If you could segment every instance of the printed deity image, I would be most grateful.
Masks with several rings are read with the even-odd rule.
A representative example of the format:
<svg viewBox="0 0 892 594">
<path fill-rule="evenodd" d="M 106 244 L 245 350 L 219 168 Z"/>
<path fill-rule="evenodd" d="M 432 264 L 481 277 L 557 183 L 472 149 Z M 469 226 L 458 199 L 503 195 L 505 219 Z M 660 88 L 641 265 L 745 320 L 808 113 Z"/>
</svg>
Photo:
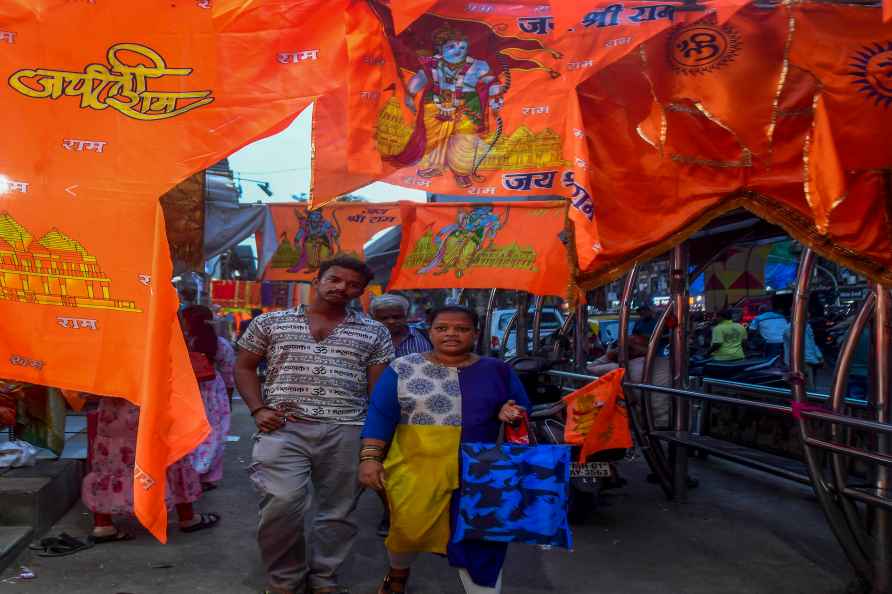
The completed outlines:
<svg viewBox="0 0 892 594">
<path fill-rule="evenodd" d="M 440 229 L 434 236 L 426 235 L 416 245 L 413 255 L 415 264 L 423 264 L 416 273 L 440 275 L 453 271 L 457 278 L 462 277 L 467 269 L 476 263 L 488 251 L 493 252 L 499 249 L 493 245 L 499 231 L 506 226 L 510 209 L 505 207 L 503 217 L 497 216 L 491 206 L 483 206 L 467 211 L 459 211 L 456 222 Z M 531 265 L 535 262 L 535 251 L 528 260 Z M 431 258 L 431 246 L 436 250 Z M 429 243 L 432 238 L 433 246 Z"/>
<path fill-rule="evenodd" d="M 279 244 L 264 276 L 264 280 L 312 280 L 323 262 L 338 255 L 361 257 L 364 244 L 381 230 L 399 223 L 398 208 L 395 204 L 380 203 L 373 206 L 362 203 L 343 203 L 329 205 L 320 209 L 308 211 L 306 206 L 272 205 L 271 210 Z"/>
<path fill-rule="evenodd" d="M 432 183 L 439 187 L 466 190 L 485 184 L 486 190 L 472 193 L 495 193 L 495 184 L 488 184 L 484 172 L 522 172 L 529 180 L 509 190 L 543 193 L 554 185 L 556 169 L 563 165 L 561 140 L 549 118 L 549 105 L 520 107 L 523 93 L 512 93 L 512 76 L 520 71 L 531 72 L 539 83 L 556 78 L 558 73 L 533 58 L 555 55 L 538 40 L 507 36 L 508 24 L 494 24 L 428 14 L 422 16 L 399 35 L 390 35 L 391 46 L 398 66 L 404 94 L 396 93 L 385 103 L 379 115 L 376 135 L 377 149 L 386 160 L 401 168 L 397 178 L 405 182 L 406 173 L 416 180 L 415 185 L 431 188 Z M 505 126 L 519 119 L 523 122 L 510 131 Z M 523 52 L 526 58 L 515 57 L 513 52 Z M 529 26 L 519 29 L 522 34 Z"/>
</svg>

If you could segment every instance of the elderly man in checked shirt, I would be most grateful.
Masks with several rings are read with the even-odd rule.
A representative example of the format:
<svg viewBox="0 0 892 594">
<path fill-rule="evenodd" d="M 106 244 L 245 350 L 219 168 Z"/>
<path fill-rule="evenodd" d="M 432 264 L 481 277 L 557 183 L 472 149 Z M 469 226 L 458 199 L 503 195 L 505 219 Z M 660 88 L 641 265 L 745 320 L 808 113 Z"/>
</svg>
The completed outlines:
<svg viewBox="0 0 892 594">
<path fill-rule="evenodd" d="M 313 296 L 310 305 L 261 315 L 254 320 L 239 341 L 240 350 L 236 366 L 237 386 L 258 427 L 253 450 L 252 479 L 261 495 L 258 541 L 269 584 L 267 592 L 286 594 L 336 594 L 344 591 L 338 583 L 338 570 L 349 554 L 358 529 L 352 517 L 360 491 L 356 478 L 360 446 L 360 434 L 366 415 L 370 389 L 395 355 L 389 331 L 381 323 L 347 309 L 347 305 L 362 294 L 373 274 L 363 262 L 350 257 L 337 257 L 322 264 L 313 285 Z M 304 517 L 310 504 L 309 485 L 311 481 L 317 509 L 307 536 Z M 262 395 L 256 368 L 263 357 L 269 363 Z"/>
</svg>

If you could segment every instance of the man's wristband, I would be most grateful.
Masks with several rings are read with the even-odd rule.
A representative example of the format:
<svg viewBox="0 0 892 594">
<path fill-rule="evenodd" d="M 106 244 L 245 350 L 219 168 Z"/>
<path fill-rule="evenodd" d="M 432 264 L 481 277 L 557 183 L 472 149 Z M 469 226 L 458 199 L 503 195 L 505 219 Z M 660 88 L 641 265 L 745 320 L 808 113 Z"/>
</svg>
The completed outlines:
<svg viewBox="0 0 892 594">
<path fill-rule="evenodd" d="M 272 410 L 269 406 L 263 405 L 258 407 L 251 411 L 251 416 L 254 417 L 258 411 L 265 409 Z"/>
</svg>

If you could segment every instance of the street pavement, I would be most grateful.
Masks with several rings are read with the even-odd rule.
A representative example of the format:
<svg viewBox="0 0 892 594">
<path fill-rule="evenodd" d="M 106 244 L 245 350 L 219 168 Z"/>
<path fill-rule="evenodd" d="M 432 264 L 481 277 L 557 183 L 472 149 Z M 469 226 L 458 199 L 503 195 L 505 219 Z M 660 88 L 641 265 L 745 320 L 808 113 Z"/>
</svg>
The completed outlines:
<svg viewBox="0 0 892 594">
<path fill-rule="evenodd" d="M 843 594 L 853 576 L 809 489 L 713 459 L 692 462 L 692 473 L 702 482 L 685 503 L 666 502 L 658 487 L 646 483 L 647 466 L 639 460 L 622 465 L 629 485 L 606 496 L 584 525 L 574 528 L 575 549 L 570 552 L 517 545 L 511 547 L 505 569 L 505 594 L 557 593 L 654 594 L 780 593 Z M 236 402 L 232 433 L 241 439 L 227 445 L 226 476 L 218 489 L 206 494 L 196 508 L 219 513 L 223 518 L 217 529 L 182 535 L 172 523 L 168 545 L 159 544 L 132 520 L 120 523 L 135 535 L 134 541 L 102 545 L 68 557 L 45 559 L 26 553 L 19 561 L 37 575 L 32 581 L 0 582 L 0 593 L 83 594 L 180 594 L 190 592 L 227 594 L 260 593 L 265 583 L 254 538 L 257 499 L 248 479 L 253 422 L 241 402 Z M 382 510 L 375 494 L 365 493 L 357 512 L 362 531 L 341 580 L 355 594 L 373 594 L 387 566 L 382 540 L 374 534 Z M 409 590 L 414 594 L 462 594 L 457 575 L 445 560 L 427 555 L 418 561 Z M 90 517 L 79 504 L 52 531 L 86 536 L 90 529 Z M 3 577 L 18 573 L 14 565 Z"/>
</svg>

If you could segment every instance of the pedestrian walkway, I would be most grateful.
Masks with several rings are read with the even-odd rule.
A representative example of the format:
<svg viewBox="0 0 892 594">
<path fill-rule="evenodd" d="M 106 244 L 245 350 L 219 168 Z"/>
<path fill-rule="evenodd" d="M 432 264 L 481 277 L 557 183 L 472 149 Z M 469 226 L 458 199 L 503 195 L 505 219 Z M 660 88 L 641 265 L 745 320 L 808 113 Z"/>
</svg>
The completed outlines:
<svg viewBox="0 0 892 594">
<path fill-rule="evenodd" d="M 564 594 L 675 594 L 774 593 L 842 594 L 851 573 L 809 489 L 715 461 L 693 464 L 692 472 L 702 480 L 686 504 L 666 503 L 658 488 L 643 481 L 648 469 L 641 463 L 625 464 L 629 486 L 608 496 L 586 525 L 575 530 L 576 545 L 572 553 L 516 545 L 509 550 L 504 589 L 505 594 L 559 593 Z M 162 547 L 134 522 L 121 524 L 137 536 L 133 541 L 99 546 L 69 557 L 45 559 L 26 556 L 19 561 L 34 571 L 36 578 L 29 582 L 0 583 L 0 593 L 45 594 L 181 594 L 190 593 L 247 594 L 260 592 L 265 583 L 253 535 L 256 527 L 256 498 L 244 471 L 250 460 L 252 420 L 238 401 L 232 431 L 240 440 L 228 442 L 225 481 L 196 505 L 200 511 L 221 513 L 222 521 L 216 529 L 189 535 L 179 533 L 172 523 L 169 544 Z M 384 548 L 375 531 L 381 513 L 378 498 L 367 492 L 360 503 L 361 536 L 343 577 L 354 594 L 373 594 L 386 567 Z M 445 560 L 428 556 L 418 562 L 410 587 L 413 594 L 462 594 L 455 572 L 447 570 Z M 86 536 L 90 529 L 90 517 L 79 504 L 52 531 Z M 15 574 L 14 565 L 3 577 Z"/>
</svg>

